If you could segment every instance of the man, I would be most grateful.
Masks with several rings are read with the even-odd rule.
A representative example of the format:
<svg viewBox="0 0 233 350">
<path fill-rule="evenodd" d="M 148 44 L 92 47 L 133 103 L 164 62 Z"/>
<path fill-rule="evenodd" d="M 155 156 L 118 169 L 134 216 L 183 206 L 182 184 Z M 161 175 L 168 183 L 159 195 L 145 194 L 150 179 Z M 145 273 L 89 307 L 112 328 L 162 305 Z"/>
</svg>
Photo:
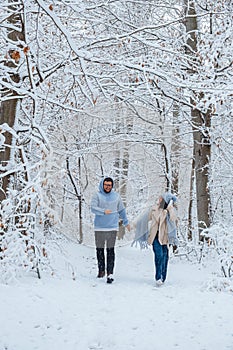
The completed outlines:
<svg viewBox="0 0 233 350">
<path fill-rule="evenodd" d="M 115 257 L 115 250 L 114 250 L 117 232 L 119 228 L 119 218 L 121 218 L 125 227 L 130 231 L 130 226 L 127 218 L 126 211 L 121 198 L 120 195 L 113 190 L 113 178 L 107 177 L 100 181 L 99 187 L 99 191 L 93 196 L 91 204 L 91 211 L 95 214 L 94 225 L 95 237 L 96 251 L 98 266 L 98 278 L 104 278 L 106 269 L 107 275 L 107 283 L 111 283 L 114 281 L 113 276 Z M 105 263 L 105 242 L 107 255 L 106 264 Z"/>
</svg>

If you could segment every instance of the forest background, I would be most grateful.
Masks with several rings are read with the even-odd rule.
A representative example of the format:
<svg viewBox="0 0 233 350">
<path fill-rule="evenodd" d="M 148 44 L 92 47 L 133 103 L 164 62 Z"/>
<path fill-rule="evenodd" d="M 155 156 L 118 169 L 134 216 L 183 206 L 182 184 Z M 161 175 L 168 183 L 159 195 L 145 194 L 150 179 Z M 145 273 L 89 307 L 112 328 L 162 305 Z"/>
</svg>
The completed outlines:
<svg viewBox="0 0 233 350">
<path fill-rule="evenodd" d="M 0 138 L 1 165 L 0 170 L 0 229 L 1 281 L 6 282 L 21 275 L 22 271 L 34 269 L 38 276 L 51 265 L 50 256 L 51 242 L 59 242 L 59 235 L 64 234 L 83 244 L 92 245 L 92 217 L 90 211 L 90 200 L 102 176 L 109 175 L 115 179 L 115 186 L 123 198 L 130 219 L 135 218 L 144 208 L 153 203 L 161 192 L 168 190 L 178 194 L 179 233 L 180 245 L 176 254 L 185 254 L 198 261 L 213 258 L 219 262 L 217 274 L 232 282 L 233 269 L 232 188 L 232 151 L 233 147 L 232 130 L 232 73 L 233 5 L 231 1 L 190 1 L 116 0 L 10 1 L 0 3 L 0 69 L 1 91 Z M 122 226 L 118 236 L 120 244 L 128 242 Z"/>
</svg>

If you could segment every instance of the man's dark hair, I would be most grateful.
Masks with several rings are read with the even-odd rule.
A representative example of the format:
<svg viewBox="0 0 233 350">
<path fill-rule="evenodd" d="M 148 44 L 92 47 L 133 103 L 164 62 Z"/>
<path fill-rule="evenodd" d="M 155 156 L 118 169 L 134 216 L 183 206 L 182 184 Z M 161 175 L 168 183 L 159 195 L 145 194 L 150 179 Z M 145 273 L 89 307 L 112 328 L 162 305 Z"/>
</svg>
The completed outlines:
<svg viewBox="0 0 233 350">
<path fill-rule="evenodd" d="M 111 182 L 112 183 L 112 187 L 114 183 L 112 178 L 108 177 L 107 177 L 105 178 L 104 179 L 103 184 L 106 182 Z"/>
</svg>

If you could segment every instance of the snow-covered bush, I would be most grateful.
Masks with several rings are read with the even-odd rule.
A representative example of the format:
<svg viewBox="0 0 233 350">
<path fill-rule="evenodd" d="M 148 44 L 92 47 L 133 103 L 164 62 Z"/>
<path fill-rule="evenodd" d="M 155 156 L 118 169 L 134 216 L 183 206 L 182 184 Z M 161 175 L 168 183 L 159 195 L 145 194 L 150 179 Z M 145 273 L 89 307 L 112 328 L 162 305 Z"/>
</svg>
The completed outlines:
<svg viewBox="0 0 233 350">
<path fill-rule="evenodd" d="M 217 223 L 212 226 L 204 231 L 204 235 L 207 239 L 205 243 L 206 246 L 205 251 L 207 254 L 211 252 L 212 257 L 218 262 L 219 269 L 219 273 L 222 277 L 233 279 L 233 229 L 232 225 L 226 224 L 223 222 Z"/>
<path fill-rule="evenodd" d="M 37 276 L 40 278 L 40 267 L 48 265 L 48 255 L 46 247 L 46 231 L 44 227 L 45 218 L 42 218 L 43 215 L 38 198 L 38 194 L 34 188 L 29 188 L 26 192 L 19 193 L 16 191 L 9 191 L 8 198 L 1 203 L 0 212 L 0 255 L 1 281 L 7 283 L 22 275 L 22 273 L 34 270 Z"/>
</svg>

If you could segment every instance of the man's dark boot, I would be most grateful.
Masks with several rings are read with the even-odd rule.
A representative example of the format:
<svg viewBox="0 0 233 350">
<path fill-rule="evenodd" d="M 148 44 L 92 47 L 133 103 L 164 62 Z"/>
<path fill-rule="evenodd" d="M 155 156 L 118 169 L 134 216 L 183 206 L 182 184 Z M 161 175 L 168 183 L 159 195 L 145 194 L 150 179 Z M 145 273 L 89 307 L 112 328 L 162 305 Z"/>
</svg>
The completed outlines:
<svg viewBox="0 0 233 350">
<path fill-rule="evenodd" d="M 104 249 L 102 248 L 97 248 L 96 251 L 97 255 L 98 267 L 98 273 L 97 278 L 103 278 L 105 275 L 105 262 Z"/>
<path fill-rule="evenodd" d="M 114 281 L 113 276 L 112 274 L 108 274 L 107 277 L 107 281 L 105 281 L 109 284 L 110 284 Z"/>
<path fill-rule="evenodd" d="M 99 271 L 97 277 L 98 278 L 103 278 L 105 275 L 105 271 Z"/>
</svg>

